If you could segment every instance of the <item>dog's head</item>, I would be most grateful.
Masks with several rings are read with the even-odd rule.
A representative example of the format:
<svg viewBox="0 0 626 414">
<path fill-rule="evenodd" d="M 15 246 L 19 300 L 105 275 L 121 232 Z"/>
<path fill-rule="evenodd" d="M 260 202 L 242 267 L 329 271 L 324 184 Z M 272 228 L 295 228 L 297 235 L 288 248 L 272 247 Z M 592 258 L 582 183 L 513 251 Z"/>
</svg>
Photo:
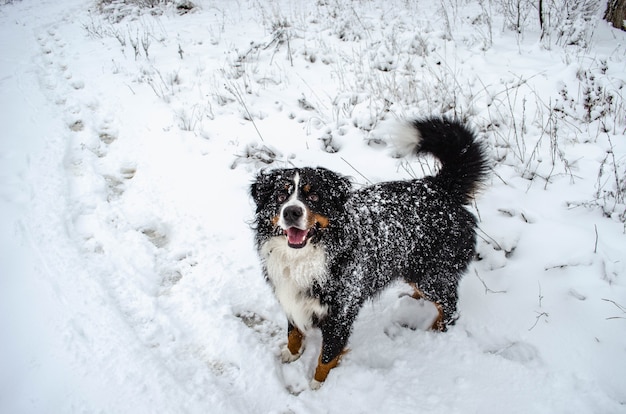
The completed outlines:
<svg viewBox="0 0 626 414">
<path fill-rule="evenodd" d="M 280 169 L 261 172 L 251 186 L 250 193 L 257 206 L 257 219 L 258 231 L 263 227 L 285 235 L 288 246 L 292 248 L 302 248 L 309 242 L 315 243 L 321 239 L 323 232 L 333 224 L 333 220 L 341 214 L 344 204 L 350 195 L 351 186 L 348 179 L 324 168 L 299 168 L 297 169 Z"/>
</svg>

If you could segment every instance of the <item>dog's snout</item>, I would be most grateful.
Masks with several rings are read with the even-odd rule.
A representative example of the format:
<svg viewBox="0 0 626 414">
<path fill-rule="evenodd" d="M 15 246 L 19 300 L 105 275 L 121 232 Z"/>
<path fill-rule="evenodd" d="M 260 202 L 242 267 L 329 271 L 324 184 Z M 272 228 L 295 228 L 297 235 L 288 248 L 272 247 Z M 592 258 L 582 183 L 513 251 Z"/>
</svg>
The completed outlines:
<svg viewBox="0 0 626 414">
<path fill-rule="evenodd" d="M 290 224 L 294 224 L 302 217 L 304 213 L 304 209 L 299 206 L 295 206 L 291 205 L 293 206 L 288 206 L 284 208 L 283 213 L 283 217 L 286 223 Z"/>
</svg>

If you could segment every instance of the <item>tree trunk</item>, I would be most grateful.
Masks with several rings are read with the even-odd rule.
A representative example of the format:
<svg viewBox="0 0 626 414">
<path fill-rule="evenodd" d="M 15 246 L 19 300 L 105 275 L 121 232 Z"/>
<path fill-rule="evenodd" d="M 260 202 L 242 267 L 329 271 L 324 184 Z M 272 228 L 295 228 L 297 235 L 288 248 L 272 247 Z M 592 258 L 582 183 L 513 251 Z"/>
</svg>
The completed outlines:
<svg viewBox="0 0 626 414">
<path fill-rule="evenodd" d="M 605 11 L 604 19 L 612 24 L 616 28 L 626 31 L 626 0 L 609 0 L 607 6 L 606 13 Z"/>
</svg>

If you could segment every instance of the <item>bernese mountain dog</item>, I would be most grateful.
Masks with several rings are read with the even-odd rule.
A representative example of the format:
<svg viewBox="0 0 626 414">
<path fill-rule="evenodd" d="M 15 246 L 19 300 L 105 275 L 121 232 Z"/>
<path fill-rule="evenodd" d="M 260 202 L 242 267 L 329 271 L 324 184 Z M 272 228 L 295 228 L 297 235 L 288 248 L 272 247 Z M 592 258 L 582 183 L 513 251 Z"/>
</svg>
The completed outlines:
<svg viewBox="0 0 626 414">
<path fill-rule="evenodd" d="M 444 330 L 456 320 L 457 284 L 475 254 L 475 216 L 465 208 L 487 175 L 488 165 L 484 149 L 471 131 L 458 121 L 445 118 L 429 118 L 407 122 L 395 140 L 401 155 L 428 153 L 439 159 L 440 167 L 435 175 L 413 180 L 384 182 L 354 190 L 349 179 L 325 168 L 297 168 L 262 170 L 251 187 L 250 193 L 256 204 L 255 239 L 264 274 L 287 316 L 288 338 L 281 355 L 283 362 L 294 362 L 303 353 L 305 334 L 313 328 L 321 329 L 322 345 L 311 388 L 318 389 L 344 354 L 353 324 L 362 305 L 396 279 L 403 279 L 415 289 L 414 297 L 430 300 L 437 305 L 439 315 L 432 329 Z"/>
</svg>

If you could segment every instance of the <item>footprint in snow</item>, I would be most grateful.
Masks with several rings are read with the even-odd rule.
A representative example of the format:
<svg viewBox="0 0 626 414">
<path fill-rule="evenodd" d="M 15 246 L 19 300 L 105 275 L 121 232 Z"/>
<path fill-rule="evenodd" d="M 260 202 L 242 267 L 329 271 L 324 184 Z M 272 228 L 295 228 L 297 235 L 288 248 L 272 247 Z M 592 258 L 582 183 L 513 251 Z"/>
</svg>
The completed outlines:
<svg viewBox="0 0 626 414">
<path fill-rule="evenodd" d="M 82 120 L 77 120 L 72 122 L 71 122 L 68 126 L 71 131 L 76 132 L 82 131 L 84 128 L 84 124 Z"/>
<path fill-rule="evenodd" d="M 168 243 L 169 239 L 166 233 L 162 231 L 152 228 L 146 228 L 141 230 L 141 233 L 148 238 L 149 242 L 153 244 L 156 248 L 161 248 L 165 247 Z"/>
<path fill-rule="evenodd" d="M 234 315 L 240 319 L 242 323 L 255 332 L 263 343 L 275 343 L 277 338 L 283 336 L 284 330 L 282 329 L 273 322 L 268 320 L 262 316 L 252 311 L 244 311 Z"/>
<path fill-rule="evenodd" d="M 107 186 L 107 201 L 110 202 L 119 199 L 123 194 L 125 190 L 125 182 L 134 178 L 136 171 L 135 167 L 122 167 L 119 171 L 119 175 L 113 175 L 105 174 L 103 177 Z M 151 242 L 156 245 L 159 244 L 166 245 L 166 236 L 158 234 L 160 233 L 153 229 L 143 229 L 142 232 L 145 236 L 149 238 Z M 156 247 L 162 247 L 161 245 Z"/>
</svg>

